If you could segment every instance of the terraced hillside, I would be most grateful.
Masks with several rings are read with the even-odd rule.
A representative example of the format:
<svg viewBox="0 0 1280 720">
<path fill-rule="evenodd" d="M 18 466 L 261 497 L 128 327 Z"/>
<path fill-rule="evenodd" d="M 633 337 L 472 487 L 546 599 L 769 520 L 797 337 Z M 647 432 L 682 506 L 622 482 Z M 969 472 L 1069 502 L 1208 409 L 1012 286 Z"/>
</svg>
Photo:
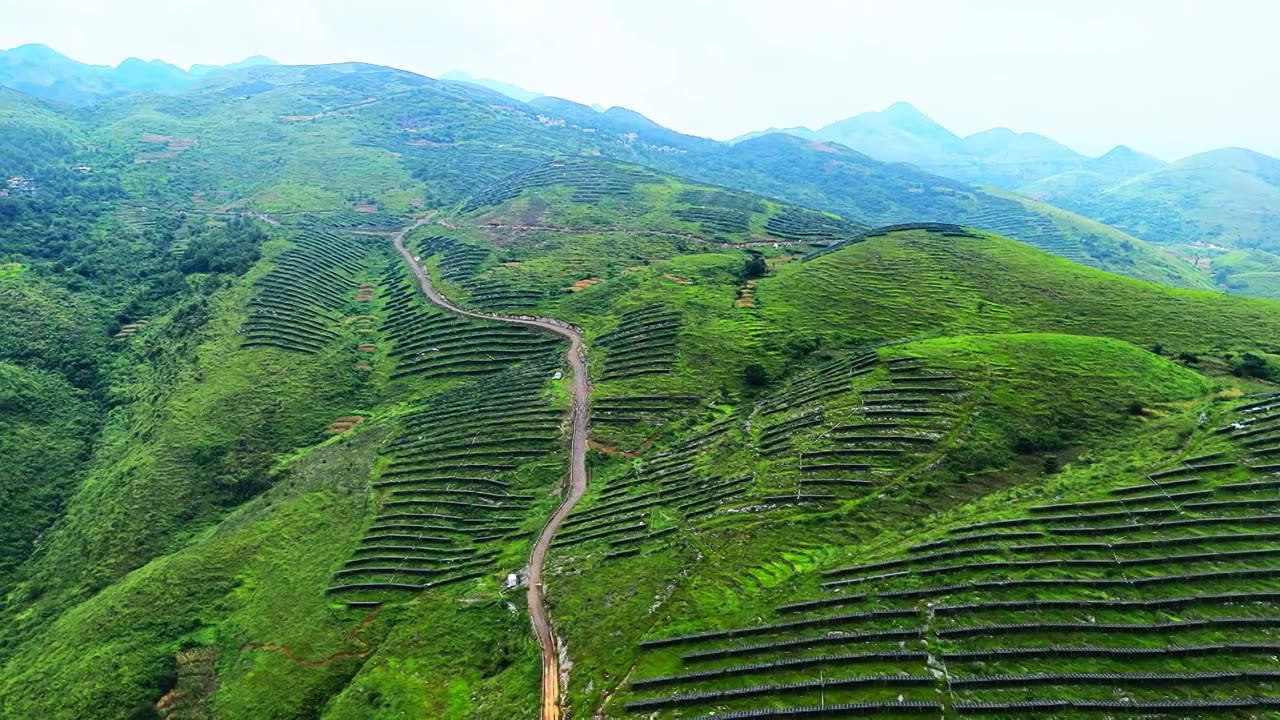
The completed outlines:
<svg viewBox="0 0 1280 720">
<path fill-rule="evenodd" d="M 1023 488 L 1017 509 L 982 502 L 947 513 L 903 549 L 859 554 L 843 566 L 839 556 L 780 592 L 798 597 L 745 624 L 715 623 L 709 630 L 648 633 L 625 710 L 658 717 L 793 717 L 822 715 L 820 708 L 962 716 L 1061 713 L 1157 714 L 1208 713 L 1216 716 L 1269 711 L 1280 702 L 1272 691 L 1275 615 L 1273 514 L 1275 482 L 1264 441 L 1243 447 L 1239 437 L 1263 429 L 1279 398 L 1269 393 L 1214 405 L 1213 413 L 1230 425 L 1200 429 L 1181 456 L 1100 482 L 1096 471 L 1083 478 L 1070 473 L 1037 489 Z M 919 362 L 904 356 L 898 365 Z"/>
<path fill-rule="evenodd" d="M 47 182 L 61 200 L 0 215 L 2 315 L 18 330 L 0 362 L 0 495 L 15 505 L 0 527 L 0 582 L 0 716 L 25 718 L 764 717 L 844 715 L 1259 716 L 1273 711 L 1274 496 L 1280 453 L 1280 317 L 1274 303 L 1123 278 L 971 226 L 975 216 L 1084 262 L 1181 285 L 1202 284 L 1139 243 L 1031 204 L 828 147 L 760 139 L 728 147 L 668 131 L 627 110 L 599 113 L 556 100 L 525 106 L 481 90 L 355 63 L 314 68 L 254 68 L 175 97 L 133 95 L 77 112 L 23 109 L 22 135 L 52 142 Z"/>
<path fill-rule="evenodd" d="M 463 204 L 457 223 L 515 231 L 642 232 L 714 243 L 830 243 L 859 232 L 866 227 L 838 216 L 719 187 L 701 185 L 641 167 L 596 158 L 555 158 L 508 176 L 476 193 Z"/>
</svg>

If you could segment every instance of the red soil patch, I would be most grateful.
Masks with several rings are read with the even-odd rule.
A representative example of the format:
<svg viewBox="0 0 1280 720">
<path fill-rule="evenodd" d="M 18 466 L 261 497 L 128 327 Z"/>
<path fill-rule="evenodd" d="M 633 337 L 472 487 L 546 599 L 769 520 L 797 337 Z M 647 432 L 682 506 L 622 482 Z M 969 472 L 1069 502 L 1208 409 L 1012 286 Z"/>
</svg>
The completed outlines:
<svg viewBox="0 0 1280 720">
<path fill-rule="evenodd" d="M 352 415 L 354 416 L 344 416 L 333 421 L 330 426 L 329 432 L 333 434 L 339 434 L 346 431 L 366 420 L 364 416 Z"/>
<path fill-rule="evenodd" d="M 831 153 L 835 153 L 839 150 L 828 144 L 816 141 L 813 141 L 807 144 L 809 148 L 822 152 Z"/>
<path fill-rule="evenodd" d="M 370 214 L 378 212 L 378 209 L 376 205 L 365 203 L 357 203 L 353 206 L 356 212 Z"/>
<path fill-rule="evenodd" d="M 374 344 L 366 343 L 358 346 L 358 350 L 362 352 L 373 352 L 376 350 L 376 346 Z"/>
<path fill-rule="evenodd" d="M 520 266 L 524 263 L 520 261 L 510 261 L 506 262 L 500 263 L 501 266 L 506 267 L 516 267 Z"/>
<path fill-rule="evenodd" d="M 592 449 L 612 456 L 616 456 L 620 455 L 629 458 L 635 458 L 639 453 L 623 451 L 615 447 L 604 444 L 594 440 L 588 440 L 588 446 Z"/>
<path fill-rule="evenodd" d="M 567 288 L 567 292 L 578 292 L 601 282 L 601 278 L 589 278 L 575 282 L 571 287 Z"/>
<path fill-rule="evenodd" d="M 372 367 L 366 364 L 361 363 L 354 365 L 354 370 L 365 371 L 371 371 Z"/>
<path fill-rule="evenodd" d="M 693 285 L 692 281 L 685 279 L 669 274 L 664 274 L 664 277 L 680 285 Z"/>
<path fill-rule="evenodd" d="M 640 271 L 646 269 L 647 265 L 639 265 L 635 266 L 629 267 L 622 271 L 622 274 L 628 274 Z"/>
</svg>

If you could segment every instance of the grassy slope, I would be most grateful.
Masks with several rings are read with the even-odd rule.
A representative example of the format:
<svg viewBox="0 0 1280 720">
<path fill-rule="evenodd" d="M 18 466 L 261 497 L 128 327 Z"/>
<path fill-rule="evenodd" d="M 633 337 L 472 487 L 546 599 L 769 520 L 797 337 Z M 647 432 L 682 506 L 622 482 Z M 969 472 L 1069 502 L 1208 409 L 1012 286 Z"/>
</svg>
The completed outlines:
<svg viewBox="0 0 1280 720">
<path fill-rule="evenodd" d="M 521 591 L 499 592 L 501 581 L 524 561 L 530 539 L 554 500 L 544 490 L 560 473 L 564 460 L 553 455 L 521 476 L 542 491 L 518 537 L 497 548 L 500 566 L 477 580 L 428 597 L 392 597 L 383 611 L 351 610 L 325 592 L 359 541 L 377 502 L 368 482 L 381 446 L 411 398 L 451 388 L 453 380 L 388 380 L 393 364 L 382 345 L 371 356 L 356 353 L 351 329 L 317 356 L 238 348 L 251 282 L 267 274 L 287 243 L 277 239 L 246 280 L 151 323 L 131 341 L 146 360 L 115 378 L 115 396 L 132 402 L 117 412 L 66 517 L 24 571 L 25 581 L 11 597 L 1 670 L 0 714 L 27 717 L 123 717 L 176 687 L 160 704 L 175 711 L 210 712 L 219 717 L 367 717 L 371 714 L 502 718 L 537 701 L 538 655 L 523 612 Z M 330 420 L 355 413 L 376 416 L 356 431 L 320 444 Z M 373 282 L 391 260 L 385 247 L 370 254 L 366 279 Z M 381 292 L 371 306 L 351 304 L 343 311 L 386 314 Z M 351 370 L 359 360 L 375 365 L 369 374 Z M 454 651 L 440 652 L 457 638 L 467 638 Z"/>
<path fill-rule="evenodd" d="M 1280 166 L 1275 159 L 1238 149 L 1224 149 L 1194 156 L 1121 182 L 1079 182 L 1067 176 L 1049 178 L 1022 189 L 1029 195 L 1081 213 L 1148 240 L 1171 248 L 1183 257 L 1213 256 L 1212 271 L 1229 291 L 1244 295 L 1274 297 L 1273 279 L 1266 277 L 1235 277 L 1252 271 L 1240 268 L 1228 258 L 1216 257 L 1210 246 L 1232 250 L 1246 249 L 1273 259 L 1280 248 Z"/>
<path fill-rule="evenodd" d="M 1212 280 L 1204 273 L 1172 252 L 1138 238 L 1146 236 L 1133 235 L 1075 213 L 1012 194 L 990 191 L 995 196 L 1014 200 L 1032 213 L 1049 219 L 1060 233 L 1058 241 L 1065 244 L 1060 249 L 1041 241 L 1031 241 L 1026 238 L 1020 238 L 1041 249 L 1071 258 L 1096 268 L 1138 279 L 1179 287 L 1198 289 L 1209 289 L 1213 287 Z M 997 230 L 976 225 L 980 229 Z"/>
<path fill-rule="evenodd" d="M 1150 407 L 1165 404 L 1183 426 L 1194 421 L 1194 414 L 1173 403 L 1201 398 L 1212 386 L 1204 377 L 1119 341 L 1058 335 L 1014 335 L 943 338 L 884 349 L 882 357 L 917 356 L 932 369 L 958 373 L 978 400 L 970 420 L 934 451 L 934 456 L 947 458 L 834 511 L 786 507 L 716 515 L 661 543 L 665 546 L 625 560 L 604 561 L 585 550 L 564 551 L 555 559 L 560 572 L 552 586 L 557 615 L 577 660 L 574 677 L 577 712 L 592 712 L 623 678 L 659 675 L 678 669 L 671 652 L 636 652 L 638 639 L 753 623 L 780 599 L 812 594 L 813 570 L 895 547 L 924 532 L 965 521 L 969 510 L 958 508 L 975 498 L 1027 494 L 1025 488 L 1038 482 L 1039 468 L 1023 462 L 1014 448 L 1029 435 L 1066 428 L 1068 448 L 1086 446 L 1109 462 L 1120 462 L 1106 452 L 1132 437 L 1156 438 L 1148 424 L 1127 414 L 1125 407 L 1134 400 Z M 747 455 L 715 461 L 716 472 L 726 475 L 755 467 L 757 483 L 766 485 L 771 465 Z M 604 466 L 597 471 L 597 489 L 620 475 Z M 1124 463 L 1149 464 L 1159 451 L 1124 457 Z M 837 397 L 828 401 L 833 407 L 847 401 Z M 615 702 L 610 717 L 623 715 Z M 989 474 L 979 481 L 974 472 Z"/>
<path fill-rule="evenodd" d="M 816 327 L 839 344 L 979 332 L 1037 331 L 1106 335 L 1147 347 L 1160 344 L 1170 352 L 1230 351 L 1247 347 L 1270 347 L 1280 324 L 1271 301 L 1232 297 L 1205 291 L 1182 290 L 1121 278 L 1055 258 L 1001 238 L 943 238 L 910 231 L 875 239 L 803 264 L 785 266 L 758 287 L 761 310 L 776 327 Z"/>
<path fill-rule="evenodd" d="M 10 573 L 27 557 L 40 533 L 53 523 L 62 507 L 62 502 L 88 451 L 87 437 L 94 424 L 92 409 L 83 392 L 72 387 L 61 377 L 46 371 L 28 370 L 9 363 L 0 362 L 0 441 L 0 456 L 6 459 L 0 469 L 0 505 L 7 509 L 0 521 L 0 586 L 6 585 Z"/>
</svg>

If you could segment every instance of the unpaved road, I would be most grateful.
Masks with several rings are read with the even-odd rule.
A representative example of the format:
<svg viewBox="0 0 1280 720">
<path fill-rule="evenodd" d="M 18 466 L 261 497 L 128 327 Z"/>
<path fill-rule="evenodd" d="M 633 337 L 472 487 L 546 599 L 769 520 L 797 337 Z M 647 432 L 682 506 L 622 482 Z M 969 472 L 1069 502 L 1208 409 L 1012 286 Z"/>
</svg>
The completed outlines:
<svg viewBox="0 0 1280 720">
<path fill-rule="evenodd" d="M 567 360 L 571 370 L 572 401 L 570 410 L 571 444 L 568 491 L 536 540 L 529 560 L 528 601 L 531 622 L 542 651 L 542 720 L 559 720 L 561 714 L 558 645 L 543 598 L 543 573 L 547 551 L 564 520 L 586 492 L 588 481 L 586 454 L 588 446 L 590 384 L 586 367 L 583 339 L 580 330 L 566 323 L 548 318 L 516 317 L 477 312 L 459 307 L 443 296 L 433 285 L 424 267 L 404 245 L 404 239 L 410 231 L 430 221 L 428 217 L 394 235 L 393 244 L 413 271 L 422 292 L 429 301 L 449 311 L 462 316 L 531 327 L 565 337 L 569 342 Z"/>
</svg>

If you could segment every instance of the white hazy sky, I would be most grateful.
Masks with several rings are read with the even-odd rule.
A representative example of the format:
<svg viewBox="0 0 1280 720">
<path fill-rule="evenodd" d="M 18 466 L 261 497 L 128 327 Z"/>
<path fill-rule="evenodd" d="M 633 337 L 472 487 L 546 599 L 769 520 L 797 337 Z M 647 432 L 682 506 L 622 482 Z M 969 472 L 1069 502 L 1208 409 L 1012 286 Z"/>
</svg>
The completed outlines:
<svg viewBox="0 0 1280 720">
<path fill-rule="evenodd" d="M 357 60 L 386 64 L 434 76 L 455 68 L 577 101 L 629 107 L 677 130 L 723 139 L 770 126 L 819 125 L 906 99 L 960 135 L 996 126 L 1043 133 L 1093 155 L 1121 142 L 1169 159 L 1216 147 L 1239 145 L 1280 156 L 1280 33 L 1280 3 L 1275 0 L 905 0 L 787 1 L 745 0 L 547 0 L 0 0 L 0 49 L 37 41 L 85 62 L 115 64 L 126 57 L 159 58 L 186 67 L 193 63 L 224 64 L 258 53 L 292 65 Z"/>
</svg>

